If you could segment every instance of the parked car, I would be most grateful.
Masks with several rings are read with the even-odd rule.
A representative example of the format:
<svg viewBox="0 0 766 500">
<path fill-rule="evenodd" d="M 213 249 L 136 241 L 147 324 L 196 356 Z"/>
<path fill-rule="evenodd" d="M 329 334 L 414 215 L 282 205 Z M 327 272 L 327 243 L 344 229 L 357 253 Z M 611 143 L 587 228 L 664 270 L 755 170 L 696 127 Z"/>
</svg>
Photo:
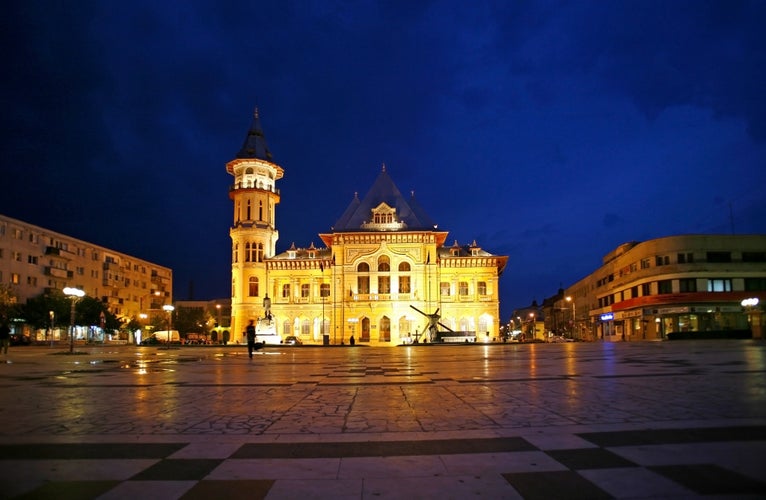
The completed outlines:
<svg viewBox="0 0 766 500">
<path fill-rule="evenodd" d="M 303 343 L 302 342 L 298 337 L 294 336 L 288 336 L 286 337 L 285 338 L 284 343 L 290 345 L 300 345 Z"/>
<path fill-rule="evenodd" d="M 11 334 L 9 344 L 16 346 L 23 345 L 27 345 L 31 344 L 31 340 L 29 336 L 21 334 Z"/>
</svg>

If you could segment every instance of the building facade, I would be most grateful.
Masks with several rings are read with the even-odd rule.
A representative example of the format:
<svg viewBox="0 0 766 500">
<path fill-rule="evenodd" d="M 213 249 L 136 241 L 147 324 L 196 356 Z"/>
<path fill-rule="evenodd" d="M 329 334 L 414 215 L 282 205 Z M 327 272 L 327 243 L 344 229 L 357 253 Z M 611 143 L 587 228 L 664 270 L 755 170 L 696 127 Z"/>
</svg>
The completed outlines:
<svg viewBox="0 0 766 500">
<path fill-rule="evenodd" d="M 681 235 L 623 244 L 604 257 L 602 266 L 593 273 L 559 293 L 555 305 L 548 314 L 560 315 L 557 324 L 562 326 L 566 335 L 585 340 L 648 340 L 682 338 L 747 337 L 759 330 L 759 315 L 750 315 L 741 302 L 746 299 L 766 300 L 766 235 Z"/>
<path fill-rule="evenodd" d="M 232 244 L 232 341 L 243 342 L 244 329 L 251 319 L 280 338 L 294 336 L 306 344 L 346 344 L 352 341 L 372 345 L 391 345 L 419 341 L 437 341 L 435 332 L 453 330 L 473 340 L 485 341 L 499 337 L 499 278 L 507 263 L 507 257 L 494 255 L 480 248 L 476 242 L 469 245 L 445 245 L 449 233 L 438 229 L 412 195 L 407 199 L 401 194 L 384 167 L 365 198 L 355 197 L 330 232 L 319 235 L 325 246 L 300 248 L 293 245 L 286 251 L 276 255 L 277 232 L 275 211 L 281 197 L 275 183 L 284 175 L 283 169 L 272 160 L 257 113 L 241 150 L 226 166 L 235 181 L 229 191 L 234 207 L 233 223 L 230 229 Z"/>
<path fill-rule="evenodd" d="M 0 214 L 0 281 L 10 286 L 18 301 L 22 303 L 47 291 L 73 287 L 83 290 L 88 296 L 96 298 L 106 304 L 109 311 L 119 319 L 128 320 L 154 314 L 163 314 L 162 305 L 172 303 L 172 270 L 166 267 L 15 219 Z"/>
</svg>

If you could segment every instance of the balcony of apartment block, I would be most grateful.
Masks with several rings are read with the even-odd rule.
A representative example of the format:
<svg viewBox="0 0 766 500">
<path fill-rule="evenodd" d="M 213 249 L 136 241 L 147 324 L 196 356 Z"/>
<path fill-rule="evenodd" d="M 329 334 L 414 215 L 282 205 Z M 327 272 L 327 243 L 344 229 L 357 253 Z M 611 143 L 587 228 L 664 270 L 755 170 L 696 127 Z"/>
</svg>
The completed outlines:
<svg viewBox="0 0 766 500">
<path fill-rule="evenodd" d="M 45 275 L 54 277 L 59 278 L 69 278 L 73 277 L 73 274 L 65 269 L 47 266 L 44 271 Z"/>
</svg>

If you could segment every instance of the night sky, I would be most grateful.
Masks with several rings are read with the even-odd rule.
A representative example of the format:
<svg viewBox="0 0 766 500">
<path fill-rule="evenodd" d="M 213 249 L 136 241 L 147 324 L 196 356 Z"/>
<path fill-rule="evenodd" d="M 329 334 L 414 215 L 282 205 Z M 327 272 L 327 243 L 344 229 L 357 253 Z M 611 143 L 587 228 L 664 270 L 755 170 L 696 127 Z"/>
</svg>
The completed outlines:
<svg viewBox="0 0 766 500">
<path fill-rule="evenodd" d="M 173 268 L 175 299 L 213 299 L 229 295 L 231 202 L 225 165 L 239 151 L 257 106 L 274 161 L 284 168 L 277 218 L 280 252 L 291 246 L 321 245 L 318 233 L 328 232 L 357 192 L 363 197 L 384 165 L 403 194 L 412 191 L 439 228 L 450 232 L 447 244 L 476 242 L 487 251 L 511 257 L 501 280 L 501 316 L 555 293 L 597 269 L 603 256 L 624 242 L 687 233 L 766 233 L 766 1 L 523 1 L 471 2 L 279 1 L 257 2 L 223 1 L 22 1 L 5 2 L 2 23 L 2 174 L 0 213 Z"/>
</svg>

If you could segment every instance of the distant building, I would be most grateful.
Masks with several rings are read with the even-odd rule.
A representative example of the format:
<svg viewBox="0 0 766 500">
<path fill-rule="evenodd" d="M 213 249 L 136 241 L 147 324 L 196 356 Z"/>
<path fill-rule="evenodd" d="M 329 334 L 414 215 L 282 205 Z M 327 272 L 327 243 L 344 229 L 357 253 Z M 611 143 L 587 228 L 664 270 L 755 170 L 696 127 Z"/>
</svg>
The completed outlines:
<svg viewBox="0 0 766 500">
<path fill-rule="evenodd" d="M 66 287 L 75 287 L 84 291 L 87 295 L 103 302 L 111 313 L 123 320 L 137 319 L 144 315 L 164 313 L 161 306 L 172 303 L 172 270 L 145 260 L 5 216 L 0 215 L 0 282 L 10 285 L 20 304 L 49 290 L 62 290 Z"/>
<path fill-rule="evenodd" d="M 762 304 L 766 297 L 766 235 L 680 235 L 623 244 L 604 257 L 602 266 L 593 273 L 561 292 L 548 314 L 558 315 L 557 325 L 562 326 L 562 333 L 584 340 L 648 340 L 693 337 L 749 337 L 751 333 L 750 316 L 743 310 L 742 299 L 758 298 Z"/>
<path fill-rule="evenodd" d="M 281 337 L 296 336 L 305 344 L 347 344 L 353 335 L 355 342 L 373 345 L 395 345 L 408 342 L 437 341 L 432 332 L 423 332 L 433 319 L 435 330 L 465 332 L 472 339 L 484 341 L 499 337 L 499 279 L 509 257 L 490 254 L 477 244 L 444 246 L 449 233 L 438 229 L 412 195 L 404 198 L 384 168 L 363 200 L 356 196 L 329 233 L 318 235 L 326 247 L 297 247 L 293 244 L 286 252 L 276 255 L 277 229 L 275 211 L 281 195 L 275 183 L 284 176 L 283 168 L 275 163 L 269 151 L 257 112 L 242 148 L 226 168 L 235 179 L 229 193 L 234 205 L 234 214 L 230 234 L 232 242 L 232 342 L 242 341 L 243 332 L 250 319 L 257 319 L 260 326 Z"/>
</svg>

